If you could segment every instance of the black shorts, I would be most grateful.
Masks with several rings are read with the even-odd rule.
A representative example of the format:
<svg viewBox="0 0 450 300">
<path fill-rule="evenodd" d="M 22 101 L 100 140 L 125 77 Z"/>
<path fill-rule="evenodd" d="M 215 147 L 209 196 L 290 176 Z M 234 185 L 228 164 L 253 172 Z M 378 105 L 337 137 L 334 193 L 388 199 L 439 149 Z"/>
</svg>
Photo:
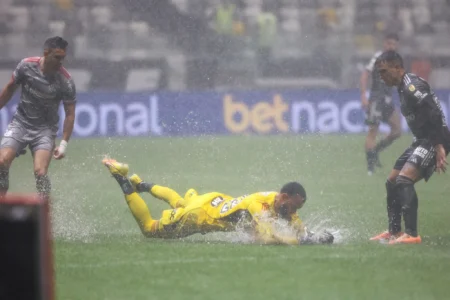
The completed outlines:
<svg viewBox="0 0 450 300">
<path fill-rule="evenodd" d="M 378 100 L 370 99 L 369 101 L 369 105 L 367 113 L 366 122 L 367 125 L 371 126 L 380 124 L 380 122 L 388 123 L 388 122 L 395 110 L 395 106 L 392 102 L 392 98 L 387 96 L 383 99 L 376 99 Z"/>
<path fill-rule="evenodd" d="M 401 170 L 407 162 L 415 165 L 419 170 L 423 179 L 424 178 L 427 182 L 434 172 L 436 167 L 436 152 L 434 146 L 427 140 L 417 140 L 409 147 L 405 151 L 397 160 L 394 167 L 395 170 Z"/>
</svg>

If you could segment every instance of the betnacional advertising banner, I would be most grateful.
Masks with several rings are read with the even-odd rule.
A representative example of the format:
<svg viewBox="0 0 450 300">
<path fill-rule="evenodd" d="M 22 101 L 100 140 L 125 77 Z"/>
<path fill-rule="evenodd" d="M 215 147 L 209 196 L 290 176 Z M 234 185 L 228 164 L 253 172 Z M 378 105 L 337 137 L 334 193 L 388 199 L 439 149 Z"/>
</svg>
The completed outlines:
<svg viewBox="0 0 450 300">
<path fill-rule="evenodd" d="M 79 138 L 125 136 L 188 136 L 211 135 L 245 135 L 306 134 L 352 134 L 365 132 L 368 128 L 364 123 L 365 115 L 361 108 L 358 90 L 295 90 L 289 91 L 223 92 L 185 92 L 175 93 L 171 92 L 139 93 L 104 93 L 98 92 L 78 93 L 75 126 L 73 136 Z M 4 132 L 15 111 L 18 100 L 18 96 L 0 111 L 0 130 Z M 445 115 L 449 116 L 450 102 L 450 91 L 436 91 Z M 61 105 L 60 112 L 60 129 L 64 118 L 64 111 Z M 387 125 L 383 125 L 380 130 L 388 131 Z M 403 119 L 403 129 L 407 131 L 406 123 Z M 398 99 L 394 97 L 394 102 L 398 105 Z"/>
</svg>

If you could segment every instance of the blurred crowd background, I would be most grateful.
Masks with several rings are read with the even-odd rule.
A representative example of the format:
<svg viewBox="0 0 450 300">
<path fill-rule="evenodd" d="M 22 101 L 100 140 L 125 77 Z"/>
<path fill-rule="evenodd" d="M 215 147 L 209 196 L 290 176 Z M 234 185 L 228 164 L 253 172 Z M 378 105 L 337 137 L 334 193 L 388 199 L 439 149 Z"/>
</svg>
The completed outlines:
<svg viewBox="0 0 450 300">
<path fill-rule="evenodd" d="M 245 89 L 278 87 L 291 88 L 357 88 L 361 70 L 376 50 L 380 50 L 383 36 L 394 31 L 400 35 L 400 52 L 406 59 L 409 69 L 428 79 L 435 88 L 450 88 L 450 0 L 166 0 L 0 0 L 0 69 L 9 69 L 23 57 L 40 55 L 43 42 L 50 35 L 61 35 L 70 42 L 68 66 L 81 82 L 81 90 L 124 88 L 130 90 L 160 89 L 164 90 Z"/>
</svg>

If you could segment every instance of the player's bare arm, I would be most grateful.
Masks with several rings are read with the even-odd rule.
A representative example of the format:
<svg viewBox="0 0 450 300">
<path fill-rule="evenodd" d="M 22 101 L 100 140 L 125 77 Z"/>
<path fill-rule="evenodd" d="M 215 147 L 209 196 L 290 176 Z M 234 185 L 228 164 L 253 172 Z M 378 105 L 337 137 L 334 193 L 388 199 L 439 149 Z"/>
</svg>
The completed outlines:
<svg viewBox="0 0 450 300">
<path fill-rule="evenodd" d="M 11 79 L 11 81 L 7 83 L 0 93 L 0 109 L 2 109 L 11 99 L 15 92 L 19 86 L 16 84 L 15 84 L 13 79 Z"/>
<path fill-rule="evenodd" d="M 255 224 L 255 238 L 257 242 L 262 244 L 269 245 L 279 244 L 286 245 L 299 245 L 299 240 L 295 234 L 290 235 L 288 234 L 281 234 L 274 228 L 273 223 L 275 219 L 268 216 L 264 217 L 261 217 L 257 215 L 253 215 L 253 219 Z M 249 211 L 252 212 L 252 210 L 250 207 Z"/>
<path fill-rule="evenodd" d="M 448 163 L 446 159 L 446 152 L 444 146 L 441 144 L 439 144 L 435 146 L 436 154 L 436 171 L 439 173 L 445 173 L 447 168 Z"/>
<path fill-rule="evenodd" d="M 63 107 L 64 105 L 65 117 L 63 128 L 63 137 L 59 147 L 57 147 L 54 151 L 54 158 L 57 159 L 61 159 L 65 157 L 65 152 L 69 141 L 73 131 L 75 119 L 75 113 L 76 103 L 74 102 L 64 102 Z"/>
<path fill-rule="evenodd" d="M 369 73 L 367 70 L 363 70 L 363 71 L 360 78 L 360 87 L 361 103 L 363 110 L 367 111 L 369 103 L 367 97 L 367 89 L 369 77 Z"/>
</svg>

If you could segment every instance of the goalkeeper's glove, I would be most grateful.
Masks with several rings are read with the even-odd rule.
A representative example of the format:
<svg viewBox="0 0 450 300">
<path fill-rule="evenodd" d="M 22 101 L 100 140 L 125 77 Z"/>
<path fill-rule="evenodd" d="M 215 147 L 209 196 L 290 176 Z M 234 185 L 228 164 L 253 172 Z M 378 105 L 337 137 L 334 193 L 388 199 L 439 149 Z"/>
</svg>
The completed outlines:
<svg viewBox="0 0 450 300">
<path fill-rule="evenodd" d="M 306 229 L 306 235 L 300 239 L 299 243 L 302 244 L 332 244 L 334 241 L 334 236 L 329 232 L 325 230 L 321 233 L 316 234 Z"/>
</svg>

